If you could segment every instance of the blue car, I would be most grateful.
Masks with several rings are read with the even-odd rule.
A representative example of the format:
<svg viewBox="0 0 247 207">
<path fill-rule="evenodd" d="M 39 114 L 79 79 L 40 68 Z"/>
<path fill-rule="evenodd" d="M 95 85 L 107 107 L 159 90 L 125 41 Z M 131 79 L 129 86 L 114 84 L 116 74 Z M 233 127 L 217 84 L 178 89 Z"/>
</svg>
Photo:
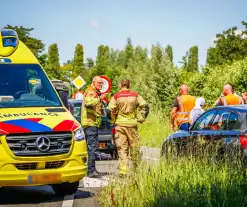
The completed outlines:
<svg viewBox="0 0 247 207">
<path fill-rule="evenodd" d="M 222 147 L 221 151 L 224 151 L 224 147 L 228 146 L 240 148 L 244 153 L 245 157 L 247 157 L 247 105 L 236 105 L 234 106 L 219 106 L 211 109 L 203 113 L 192 125 L 188 131 L 180 130 L 168 136 L 163 143 L 162 147 L 161 156 L 165 155 L 167 152 L 167 146 L 172 143 L 184 145 L 190 140 L 197 140 L 199 136 L 205 139 L 203 140 L 218 142 L 222 143 Z"/>
</svg>

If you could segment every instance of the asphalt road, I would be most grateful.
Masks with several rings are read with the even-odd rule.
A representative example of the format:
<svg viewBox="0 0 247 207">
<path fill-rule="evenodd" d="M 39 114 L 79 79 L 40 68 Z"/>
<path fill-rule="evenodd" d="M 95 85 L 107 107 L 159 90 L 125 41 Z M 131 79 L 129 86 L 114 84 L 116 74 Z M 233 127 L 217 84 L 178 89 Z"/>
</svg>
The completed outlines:
<svg viewBox="0 0 247 207">
<path fill-rule="evenodd" d="M 117 161 L 98 161 L 96 164 L 96 169 L 105 175 L 100 179 L 93 179 L 86 177 L 80 181 L 80 185 L 76 194 L 69 196 L 64 197 L 60 197 L 56 196 L 50 186 L 32 187 L 8 187 L 0 188 L 0 207 L 27 207 L 31 206 L 40 207 L 81 207 L 88 206 L 93 207 L 100 206 L 98 200 L 99 195 L 102 187 L 106 186 L 111 176 L 117 172 Z M 150 162 L 154 162 L 158 160 L 159 154 L 159 149 L 146 148 L 142 148 L 143 154 L 143 158 Z"/>
</svg>

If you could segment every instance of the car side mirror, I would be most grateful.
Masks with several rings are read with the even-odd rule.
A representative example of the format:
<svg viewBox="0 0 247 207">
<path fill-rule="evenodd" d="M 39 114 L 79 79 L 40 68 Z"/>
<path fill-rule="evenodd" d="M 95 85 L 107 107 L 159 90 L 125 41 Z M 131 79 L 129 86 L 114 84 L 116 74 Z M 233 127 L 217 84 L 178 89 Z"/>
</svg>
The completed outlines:
<svg viewBox="0 0 247 207">
<path fill-rule="evenodd" d="M 61 100 L 62 100 L 63 103 L 66 108 L 69 109 L 68 100 L 68 93 L 67 92 L 58 90 L 59 91 L 57 91 L 59 95 Z"/>
</svg>

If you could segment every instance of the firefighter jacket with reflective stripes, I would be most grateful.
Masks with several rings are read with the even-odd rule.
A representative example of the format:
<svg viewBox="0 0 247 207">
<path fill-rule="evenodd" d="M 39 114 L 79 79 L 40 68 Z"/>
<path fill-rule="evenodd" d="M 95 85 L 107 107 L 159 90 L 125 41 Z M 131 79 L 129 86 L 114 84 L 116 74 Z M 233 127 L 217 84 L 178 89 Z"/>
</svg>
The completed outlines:
<svg viewBox="0 0 247 207">
<path fill-rule="evenodd" d="M 242 104 L 242 98 L 240 96 L 233 94 L 229 94 L 229 95 L 222 97 L 221 96 L 221 101 L 222 105 L 235 105 Z"/>
<path fill-rule="evenodd" d="M 196 97 L 189 95 L 182 95 L 178 97 L 177 96 L 178 107 L 178 111 L 176 113 L 176 121 L 178 126 L 179 126 L 184 123 L 189 122 L 190 122 L 190 113 L 194 107 L 195 105 L 195 103 Z"/>
<path fill-rule="evenodd" d="M 137 126 L 137 122 L 142 123 L 147 117 L 149 113 L 149 109 L 148 105 L 142 97 L 137 93 L 133 92 L 128 89 L 124 88 L 114 95 L 111 99 L 109 104 L 107 108 L 111 113 L 111 122 L 116 124 L 116 125 L 128 127 L 133 127 Z"/>
<path fill-rule="evenodd" d="M 83 128 L 85 128 L 89 126 L 94 126 L 99 127 L 101 123 L 103 111 L 103 104 L 101 99 L 100 98 L 101 93 L 95 89 L 96 88 L 92 85 L 86 89 L 82 106 L 82 113 L 81 121 Z"/>
</svg>

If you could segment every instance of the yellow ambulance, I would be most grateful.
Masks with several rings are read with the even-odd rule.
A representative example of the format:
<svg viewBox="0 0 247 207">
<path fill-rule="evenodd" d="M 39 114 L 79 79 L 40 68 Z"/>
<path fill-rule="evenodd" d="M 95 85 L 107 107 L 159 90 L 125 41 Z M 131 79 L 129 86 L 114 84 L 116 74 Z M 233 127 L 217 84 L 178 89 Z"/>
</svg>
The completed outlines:
<svg viewBox="0 0 247 207">
<path fill-rule="evenodd" d="M 66 108 L 62 102 L 53 86 L 36 58 L 23 42 L 18 39 L 18 34 L 13 30 L 4 29 L 0 31 L 0 186 L 24 186 L 51 185 L 55 193 L 59 195 L 63 195 L 74 194 L 77 190 L 80 181 L 87 173 L 87 150 L 84 132 L 80 125 Z"/>
</svg>

